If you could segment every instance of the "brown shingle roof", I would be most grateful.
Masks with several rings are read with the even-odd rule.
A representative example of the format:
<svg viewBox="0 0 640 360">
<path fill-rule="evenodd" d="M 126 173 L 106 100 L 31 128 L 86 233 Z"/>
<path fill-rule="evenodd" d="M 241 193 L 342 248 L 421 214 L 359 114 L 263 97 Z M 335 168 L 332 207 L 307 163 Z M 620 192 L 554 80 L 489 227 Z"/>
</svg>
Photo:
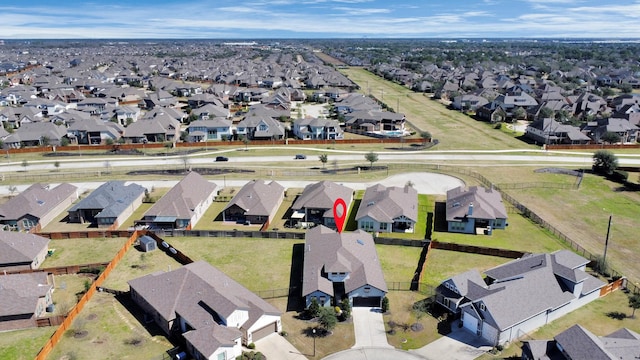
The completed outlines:
<svg viewBox="0 0 640 360">
<path fill-rule="evenodd" d="M 7 231 L 0 231 L 0 267 L 2 264 L 19 263 L 30 263 L 43 249 L 48 247 L 50 240 L 37 235 Z"/>
<path fill-rule="evenodd" d="M 366 190 L 356 215 L 356 221 L 367 216 L 379 222 L 391 222 L 402 215 L 414 221 L 418 221 L 418 196 L 417 191 L 413 188 L 408 186 L 402 187 L 386 187 L 380 184 L 377 184 L 366 189 Z"/>
<path fill-rule="evenodd" d="M 236 205 L 245 211 L 245 215 L 256 215 L 269 216 L 272 212 L 274 207 L 279 205 L 279 200 L 282 196 L 285 188 L 274 180 L 267 184 L 264 180 L 253 180 L 243 186 L 229 203 L 225 206 L 224 211 L 232 206 Z"/>
<path fill-rule="evenodd" d="M 35 313 L 38 299 L 45 296 L 50 291 L 52 287 L 48 282 L 47 274 L 40 272 L 35 273 L 23 274 L 4 275 L 0 276 L 0 316 L 5 316 L 27 314 Z"/>
<path fill-rule="evenodd" d="M 216 185 L 210 182 L 196 172 L 190 172 L 151 207 L 145 215 L 145 217 L 171 216 L 180 219 L 190 219 L 193 215 L 193 211 L 202 199 L 209 197 L 216 190 Z"/>
</svg>

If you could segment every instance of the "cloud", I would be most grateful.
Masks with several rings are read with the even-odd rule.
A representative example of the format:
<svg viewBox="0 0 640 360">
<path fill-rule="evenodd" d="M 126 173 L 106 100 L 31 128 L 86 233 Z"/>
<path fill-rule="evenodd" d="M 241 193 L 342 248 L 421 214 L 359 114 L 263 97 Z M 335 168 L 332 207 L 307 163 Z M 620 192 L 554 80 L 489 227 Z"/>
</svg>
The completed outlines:
<svg viewBox="0 0 640 360">
<path fill-rule="evenodd" d="M 355 16 L 360 16 L 376 14 L 384 14 L 392 12 L 388 9 L 363 8 L 343 7 L 334 7 L 333 9 L 341 12 L 346 15 Z"/>
</svg>

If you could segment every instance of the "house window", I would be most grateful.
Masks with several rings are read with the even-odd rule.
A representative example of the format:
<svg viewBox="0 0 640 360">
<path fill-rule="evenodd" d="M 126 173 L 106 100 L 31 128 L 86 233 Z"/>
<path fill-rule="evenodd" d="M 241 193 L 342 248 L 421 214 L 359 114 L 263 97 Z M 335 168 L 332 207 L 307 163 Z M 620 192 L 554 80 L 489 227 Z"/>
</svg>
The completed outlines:
<svg viewBox="0 0 640 360">
<path fill-rule="evenodd" d="M 324 305 L 326 301 L 326 297 L 324 296 L 320 296 L 320 302 L 319 302 L 321 306 L 325 306 Z"/>
<path fill-rule="evenodd" d="M 388 224 L 386 223 L 380 223 L 379 228 L 381 230 L 387 230 Z"/>
<path fill-rule="evenodd" d="M 482 311 L 486 311 L 486 307 L 485 307 L 484 303 L 480 303 L 480 310 Z"/>
<path fill-rule="evenodd" d="M 267 125 L 263 124 L 262 123 L 259 127 L 259 131 L 267 131 L 268 129 Z"/>
</svg>

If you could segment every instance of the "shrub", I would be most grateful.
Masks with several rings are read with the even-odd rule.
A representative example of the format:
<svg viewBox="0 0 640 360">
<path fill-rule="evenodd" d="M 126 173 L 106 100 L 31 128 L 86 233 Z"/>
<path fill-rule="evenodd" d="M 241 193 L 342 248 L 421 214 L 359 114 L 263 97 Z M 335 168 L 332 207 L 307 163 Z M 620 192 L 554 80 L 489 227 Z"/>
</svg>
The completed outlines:
<svg viewBox="0 0 640 360">
<path fill-rule="evenodd" d="M 249 343 L 247 346 L 248 349 L 253 349 L 251 350 L 255 349 L 255 343 L 251 342 L 253 343 Z"/>
<path fill-rule="evenodd" d="M 381 310 L 384 314 L 385 313 L 389 311 L 389 300 L 386 296 L 382 298 Z"/>
</svg>

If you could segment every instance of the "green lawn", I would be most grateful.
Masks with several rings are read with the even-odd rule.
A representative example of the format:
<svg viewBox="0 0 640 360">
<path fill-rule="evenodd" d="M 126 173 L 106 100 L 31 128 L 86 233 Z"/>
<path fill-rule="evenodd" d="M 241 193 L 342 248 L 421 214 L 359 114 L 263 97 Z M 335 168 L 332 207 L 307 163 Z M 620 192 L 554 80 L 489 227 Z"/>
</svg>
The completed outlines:
<svg viewBox="0 0 640 360">
<path fill-rule="evenodd" d="M 13 331 L 3 332 L 0 338 L 0 359 L 23 360 L 33 360 L 42 347 L 51 336 L 57 327 L 42 327 L 40 328 L 33 328 Z"/>
<path fill-rule="evenodd" d="M 63 239 L 51 240 L 49 244 L 49 249 L 55 250 L 52 256 L 47 257 L 41 267 L 51 267 L 86 264 L 92 263 L 109 262 L 126 242 L 126 238 L 83 238 L 79 239 Z"/>
<path fill-rule="evenodd" d="M 118 301 L 112 294 L 102 293 L 96 293 L 77 317 L 50 354 L 48 359 L 60 359 L 64 357 L 70 359 L 160 359 L 167 350 L 174 347 L 163 335 L 159 335 L 156 327 L 145 328 L 144 324 L 130 313 L 128 308 Z"/>
<path fill-rule="evenodd" d="M 538 148 L 514 138 L 511 134 L 494 129 L 493 125 L 475 120 L 465 114 L 447 109 L 442 103 L 431 99 L 425 94 L 415 93 L 405 87 L 377 76 L 362 68 L 353 67 L 339 70 L 360 86 L 362 93 L 370 93 L 379 98 L 383 95 L 385 103 L 396 110 L 405 114 L 408 123 L 420 131 L 429 131 L 434 139 L 438 139 L 441 143 L 437 145 L 437 150 L 464 149 L 491 150 L 499 149 Z M 460 136 L 460 132 L 471 133 L 474 136 Z"/>
<path fill-rule="evenodd" d="M 376 248 L 382 269 L 387 283 L 394 282 L 399 282 L 410 283 L 415 272 L 422 249 L 419 247 L 415 247 L 388 245 L 376 245 Z"/>
<path fill-rule="evenodd" d="M 463 253 L 445 250 L 430 249 L 427 255 L 427 259 L 424 265 L 422 278 L 421 282 L 426 284 L 435 288 L 443 281 L 453 276 L 472 269 L 478 269 L 481 273 L 488 269 L 505 263 L 512 260 L 505 258 L 481 255 Z"/>
<path fill-rule="evenodd" d="M 433 239 L 442 242 L 446 242 L 473 245 L 486 247 L 521 251 L 534 253 L 549 252 L 567 248 L 561 241 L 528 219 L 515 212 L 508 213 L 508 221 L 509 225 L 503 230 L 497 229 L 492 231 L 492 235 L 478 235 L 442 232 L 433 232 Z"/>
</svg>

